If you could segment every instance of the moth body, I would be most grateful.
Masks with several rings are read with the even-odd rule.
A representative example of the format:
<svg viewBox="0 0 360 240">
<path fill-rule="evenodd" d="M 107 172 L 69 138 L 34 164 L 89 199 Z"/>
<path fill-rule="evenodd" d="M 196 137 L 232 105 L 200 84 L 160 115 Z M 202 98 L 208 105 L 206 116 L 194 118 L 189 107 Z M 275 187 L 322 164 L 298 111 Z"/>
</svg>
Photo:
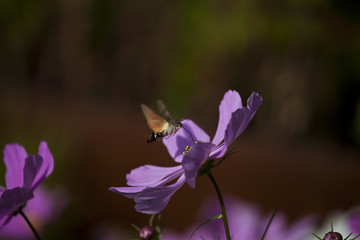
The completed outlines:
<svg viewBox="0 0 360 240">
<path fill-rule="evenodd" d="M 181 122 L 178 121 L 171 117 L 171 116 L 167 110 L 165 104 L 160 100 L 158 100 L 158 106 L 159 110 L 162 115 L 163 116 L 161 116 L 157 114 L 152 110 L 144 104 L 140 104 L 144 115 L 147 121 L 149 127 L 152 131 L 150 138 L 146 141 L 149 143 L 160 139 L 166 136 L 173 134 L 183 126 Z"/>
</svg>

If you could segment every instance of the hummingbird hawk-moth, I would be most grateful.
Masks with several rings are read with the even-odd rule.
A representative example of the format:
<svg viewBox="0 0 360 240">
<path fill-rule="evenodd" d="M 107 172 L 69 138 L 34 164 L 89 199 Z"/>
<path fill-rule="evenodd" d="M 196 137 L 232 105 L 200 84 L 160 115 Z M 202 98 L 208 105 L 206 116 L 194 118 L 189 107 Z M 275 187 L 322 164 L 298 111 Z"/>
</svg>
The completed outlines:
<svg viewBox="0 0 360 240">
<path fill-rule="evenodd" d="M 152 131 L 150 138 L 146 142 L 150 143 L 157 140 L 174 133 L 182 127 L 183 127 L 183 124 L 172 117 L 166 107 L 166 106 L 163 101 L 159 100 L 158 99 L 157 103 L 160 115 L 156 113 L 151 109 L 145 105 L 141 103 L 141 107 L 144 115 L 147 121 L 148 125 Z"/>
</svg>

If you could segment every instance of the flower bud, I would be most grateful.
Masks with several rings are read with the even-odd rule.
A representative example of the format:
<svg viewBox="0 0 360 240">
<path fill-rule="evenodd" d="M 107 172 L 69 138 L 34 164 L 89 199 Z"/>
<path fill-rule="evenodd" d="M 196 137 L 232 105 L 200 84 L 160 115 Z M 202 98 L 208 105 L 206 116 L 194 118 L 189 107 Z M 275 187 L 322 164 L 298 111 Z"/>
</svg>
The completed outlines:
<svg viewBox="0 0 360 240">
<path fill-rule="evenodd" d="M 329 232 L 324 236 L 323 240 L 343 240 L 343 238 L 341 234 L 337 232 Z"/>
<path fill-rule="evenodd" d="M 156 229 L 154 227 L 150 226 L 144 226 L 140 229 L 139 233 L 140 239 L 143 240 L 149 240 L 153 239 L 153 238 L 156 234 Z"/>
</svg>

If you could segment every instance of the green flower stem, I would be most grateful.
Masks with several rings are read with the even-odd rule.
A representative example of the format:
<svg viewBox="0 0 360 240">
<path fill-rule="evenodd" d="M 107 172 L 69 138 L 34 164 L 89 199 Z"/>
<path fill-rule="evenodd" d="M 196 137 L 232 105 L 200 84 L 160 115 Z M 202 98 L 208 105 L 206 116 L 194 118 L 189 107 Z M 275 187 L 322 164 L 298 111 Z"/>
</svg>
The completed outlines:
<svg viewBox="0 0 360 240">
<path fill-rule="evenodd" d="M 216 190 L 218 197 L 221 208 L 223 221 L 226 235 L 227 240 L 231 240 L 230 232 L 228 222 L 227 215 L 226 211 L 225 206 L 221 192 L 214 178 L 211 173 L 210 171 L 207 175 L 208 175 L 214 186 Z"/>
<path fill-rule="evenodd" d="M 36 237 L 37 240 L 41 240 L 40 236 L 39 235 L 34 227 L 31 223 L 29 219 L 27 217 L 21 209 L 19 212 L 21 215 L 25 220 L 29 226 Z"/>
</svg>

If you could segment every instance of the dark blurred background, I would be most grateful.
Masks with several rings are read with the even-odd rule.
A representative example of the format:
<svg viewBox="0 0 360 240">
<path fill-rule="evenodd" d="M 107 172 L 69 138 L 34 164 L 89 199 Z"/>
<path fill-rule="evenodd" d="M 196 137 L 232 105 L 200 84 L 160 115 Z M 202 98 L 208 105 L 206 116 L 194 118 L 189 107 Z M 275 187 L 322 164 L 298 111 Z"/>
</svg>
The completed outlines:
<svg viewBox="0 0 360 240">
<path fill-rule="evenodd" d="M 2 0 L 0 6 L 0 147 L 15 141 L 25 146 L 29 153 L 36 153 L 40 140 L 46 140 L 55 158 L 55 172 L 43 183 L 49 188 L 60 185 L 69 189 L 70 202 L 60 218 L 48 227 L 44 234 L 44 239 L 106 239 L 105 236 L 133 236 L 137 234 L 129 224 L 145 225 L 149 216 L 135 212 L 133 201 L 108 191 L 109 186 L 126 186 L 125 174 L 132 169 L 145 164 L 168 166 L 175 165 L 161 142 L 146 144 L 150 132 L 140 109 L 140 102 L 155 108 L 157 99 L 163 99 L 174 116 L 191 118 L 212 136 L 215 132 L 218 119 L 218 105 L 227 89 L 237 90 L 241 95 L 244 103 L 252 91 L 260 92 L 264 100 L 248 129 L 233 145 L 237 153 L 215 170 L 214 175 L 224 192 L 259 205 L 267 212 L 279 207 L 293 220 L 306 214 L 314 213 L 321 217 L 334 209 L 347 210 L 360 202 L 360 183 L 358 175 L 360 163 L 360 1 L 324 0 L 291 0 L 193 1 L 43 0 Z M 198 179 L 195 190 L 185 186 L 176 193 L 163 213 L 163 224 L 170 222 L 170 228 L 181 230 L 195 219 L 194 213 L 204 199 L 216 193 L 206 177 Z M 6 171 L 1 163 L 1 176 Z"/>
</svg>

